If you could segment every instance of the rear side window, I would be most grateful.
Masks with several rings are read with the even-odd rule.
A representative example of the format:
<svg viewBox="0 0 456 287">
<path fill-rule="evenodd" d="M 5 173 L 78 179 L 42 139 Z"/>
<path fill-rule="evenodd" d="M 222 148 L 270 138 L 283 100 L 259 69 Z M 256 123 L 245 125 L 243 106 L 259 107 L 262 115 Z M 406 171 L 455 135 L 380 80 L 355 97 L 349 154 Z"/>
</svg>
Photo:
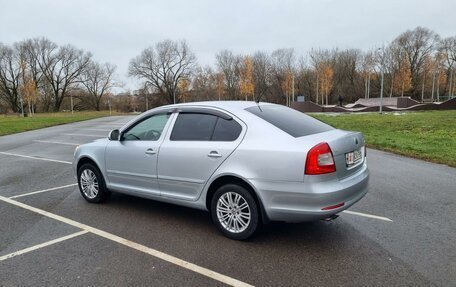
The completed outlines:
<svg viewBox="0 0 456 287">
<path fill-rule="evenodd" d="M 298 137 L 310 135 L 327 131 L 334 129 L 334 128 L 322 122 L 296 110 L 282 106 L 276 105 L 261 105 L 260 107 L 256 106 L 246 108 L 247 111 L 257 116 L 294 137 Z"/>
<path fill-rule="evenodd" d="M 177 118 L 172 131 L 170 138 L 173 141 L 233 141 L 238 138 L 242 130 L 242 128 L 239 123 L 232 119 L 229 120 L 221 118 L 215 115 L 198 113 L 180 113 Z"/>
<path fill-rule="evenodd" d="M 170 140 L 175 141 L 210 141 L 218 116 L 207 114 L 191 113 L 180 113 L 177 118 L 171 135 Z"/>
<path fill-rule="evenodd" d="M 214 141 L 232 141 L 236 140 L 239 136 L 242 130 L 242 129 L 241 125 L 234 120 L 233 119 L 227 120 L 219 117 L 217 121 L 213 135 L 211 140 Z"/>
</svg>

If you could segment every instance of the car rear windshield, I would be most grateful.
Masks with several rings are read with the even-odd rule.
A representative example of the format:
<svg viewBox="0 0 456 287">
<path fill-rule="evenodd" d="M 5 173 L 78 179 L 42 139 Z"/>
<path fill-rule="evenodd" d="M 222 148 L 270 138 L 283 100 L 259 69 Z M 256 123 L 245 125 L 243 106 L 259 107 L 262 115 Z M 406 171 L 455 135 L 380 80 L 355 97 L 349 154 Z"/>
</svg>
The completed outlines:
<svg viewBox="0 0 456 287">
<path fill-rule="evenodd" d="M 310 135 L 327 131 L 334 129 L 334 128 L 322 122 L 296 110 L 282 106 L 276 105 L 260 105 L 246 108 L 247 111 L 259 117 L 294 137 L 298 137 Z"/>
</svg>

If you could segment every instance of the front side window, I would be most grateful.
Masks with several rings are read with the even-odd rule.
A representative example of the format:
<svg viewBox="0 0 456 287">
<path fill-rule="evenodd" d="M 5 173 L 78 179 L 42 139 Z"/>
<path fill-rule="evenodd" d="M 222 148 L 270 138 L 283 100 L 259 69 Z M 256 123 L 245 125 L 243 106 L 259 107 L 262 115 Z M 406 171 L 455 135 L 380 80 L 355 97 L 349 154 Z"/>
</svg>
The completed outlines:
<svg viewBox="0 0 456 287">
<path fill-rule="evenodd" d="M 133 140 L 148 141 L 157 141 L 160 137 L 167 122 L 171 114 L 157 114 L 143 120 L 138 123 L 124 132 L 122 136 L 122 140 L 126 140 L 129 141 Z"/>
</svg>

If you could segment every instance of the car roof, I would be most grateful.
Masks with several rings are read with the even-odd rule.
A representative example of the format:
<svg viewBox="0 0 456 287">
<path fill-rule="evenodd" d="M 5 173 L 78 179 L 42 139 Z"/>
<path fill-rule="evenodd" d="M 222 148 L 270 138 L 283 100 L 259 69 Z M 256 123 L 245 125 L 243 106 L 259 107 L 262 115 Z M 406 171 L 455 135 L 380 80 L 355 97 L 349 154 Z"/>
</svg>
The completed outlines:
<svg viewBox="0 0 456 287">
<path fill-rule="evenodd" d="M 160 108 L 174 108 L 190 106 L 205 107 L 210 107 L 222 109 L 232 113 L 237 114 L 245 110 L 246 108 L 259 105 L 253 101 L 202 101 L 200 102 L 194 102 L 175 104 L 159 107 Z M 272 105 L 271 103 L 263 102 L 258 103 L 260 106 L 265 105 Z"/>
</svg>

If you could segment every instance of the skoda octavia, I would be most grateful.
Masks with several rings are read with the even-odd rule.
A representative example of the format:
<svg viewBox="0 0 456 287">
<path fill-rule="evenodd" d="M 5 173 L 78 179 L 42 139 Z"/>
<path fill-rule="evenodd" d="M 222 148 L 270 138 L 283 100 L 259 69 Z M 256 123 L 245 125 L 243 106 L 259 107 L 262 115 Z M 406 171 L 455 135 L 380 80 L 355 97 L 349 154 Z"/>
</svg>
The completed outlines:
<svg viewBox="0 0 456 287">
<path fill-rule="evenodd" d="M 73 164 L 82 196 L 89 202 L 98 203 L 107 199 L 111 192 L 119 192 L 151 199 L 209 211 L 214 223 L 223 234 L 230 238 L 242 240 L 252 236 L 261 224 L 270 221 L 300 222 L 330 218 L 357 202 L 366 194 L 369 174 L 367 166 L 365 143 L 361 133 L 336 129 L 300 112 L 280 105 L 265 103 L 229 101 L 192 103 L 164 106 L 147 111 L 117 130 L 111 131 L 108 138 L 81 145 L 75 151 Z"/>
</svg>

